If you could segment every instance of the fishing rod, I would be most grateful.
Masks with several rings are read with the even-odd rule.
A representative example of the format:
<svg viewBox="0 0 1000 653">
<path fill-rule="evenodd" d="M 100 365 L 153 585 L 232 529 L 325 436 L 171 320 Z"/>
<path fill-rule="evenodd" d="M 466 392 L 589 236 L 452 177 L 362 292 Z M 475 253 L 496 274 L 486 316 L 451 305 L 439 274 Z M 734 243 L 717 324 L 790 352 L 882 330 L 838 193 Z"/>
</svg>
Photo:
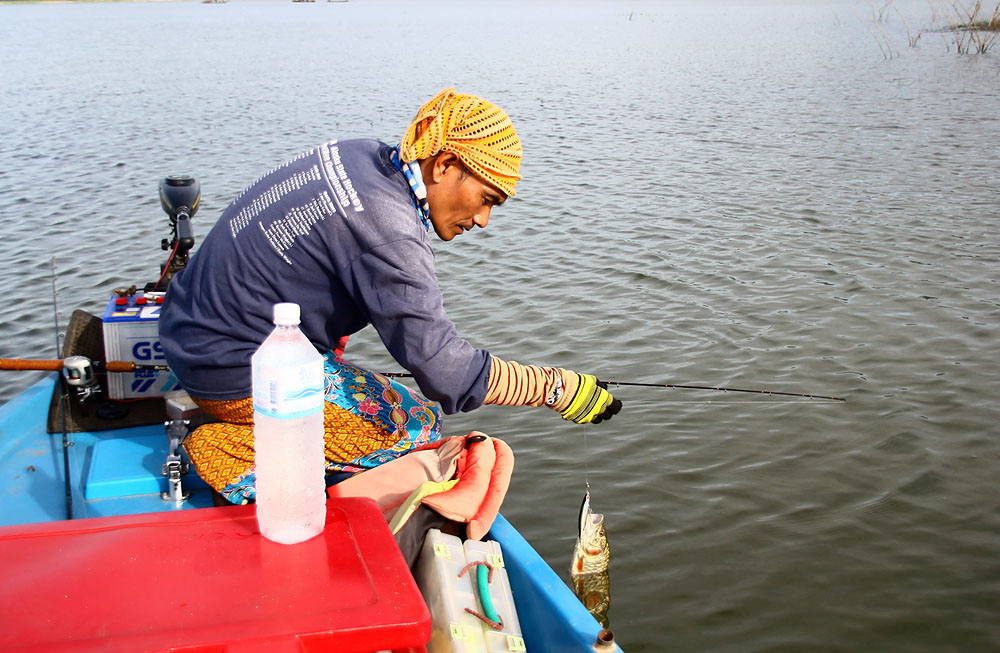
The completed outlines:
<svg viewBox="0 0 1000 653">
<path fill-rule="evenodd" d="M 63 399 L 60 403 L 62 413 L 65 414 L 66 408 L 63 404 L 67 403 L 71 394 L 75 397 L 82 409 L 94 392 L 101 392 L 96 382 L 98 373 L 132 373 L 138 371 L 169 371 L 168 365 L 142 364 L 131 361 L 93 361 L 85 356 L 75 355 L 60 359 L 43 360 L 33 359 L 0 359 L 0 370 L 22 371 L 26 370 L 59 372 L 59 384 L 62 391 Z M 69 438 L 64 435 L 64 440 Z"/>
<path fill-rule="evenodd" d="M 37 359 L 0 359 L 0 370 L 24 371 L 28 370 L 37 371 L 55 371 L 78 370 L 82 367 L 91 366 L 94 372 L 130 373 L 139 370 L 169 371 L 168 365 L 140 364 L 130 361 L 92 361 L 88 358 L 83 356 L 71 356 L 64 359 L 41 360 Z"/>
<path fill-rule="evenodd" d="M 93 361 L 85 356 L 75 355 L 60 359 L 41 360 L 37 359 L 0 359 L 0 370 L 23 371 L 49 371 L 60 372 L 60 383 L 68 397 L 69 388 L 74 388 L 82 405 L 95 389 L 96 375 L 102 373 L 130 373 L 142 370 L 161 371 L 169 371 L 168 365 L 141 364 L 130 361 Z"/>
<path fill-rule="evenodd" d="M 768 390 L 764 389 L 748 389 L 710 386 L 636 382 L 616 381 L 600 381 L 606 385 L 623 386 L 630 386 L 664 388 L 704 390 L 745 393 L 804 398 L 846 402 L 846 398 L 805 393 L 798 393 Z"/>
<path fill-rule="evenodd" d="M 600 383 L 607 385 L 681 389 L 702 390 L 758 394 L 778 396 L 794 397 L 842 402 L 846 402 L 846 398 L 806 393 L 798 393 L 760 389 L 749 389 L 711 386 L 633 382 L 625 381 L 601 380 Z M 405 373 L 382 373 L 382 376 L 390 378 L 412 378 L 413 374 Z"/>
<path fill-rule="evenodd" d="M 168 365 L 139 364 L 129 361 L 103 361 L 91 362 L 83 356 L 73 356 L 63 360 L 7 359 L 0 359 L 0 370 L 41 370 L 45 371 L 78 370 L 81 366 L 92 365 L 94 372 L 128 373 L 141 370 L 169 371 Z M 700 385 L 637 382 L 610 380 L 602 380 L 601 383 L 610 386 L 622 386 L 700 390 L 755 394 L 845 402 L 847 398 L 807 393 L 800 393 L 762 389 L 753 389 Z M 413 374 L 396 372 L 382 372 L 381 375 L 388 378 L 412 378 Z"/>
<path fill-rule="evenodd" d="M 67 414 L 69 406 L 69 396 L 70 390 L 66 373 L 60 375 L 59 384 L 59 417 L 61 426 L 64 482 L 66 515 L 69 520 L 74 519 L 72 488 L 70 477 L 69 447 L 70 443 L 67 424 Z M 52 292 L 52 300 L 55 332 L 56 356 L 60 355 L 62 348 L 60 341 L 61 330 L 59 326 L 58 299 L 56 280 L 56 260 L 53 256 L 51 260 Z"/>
</svg>

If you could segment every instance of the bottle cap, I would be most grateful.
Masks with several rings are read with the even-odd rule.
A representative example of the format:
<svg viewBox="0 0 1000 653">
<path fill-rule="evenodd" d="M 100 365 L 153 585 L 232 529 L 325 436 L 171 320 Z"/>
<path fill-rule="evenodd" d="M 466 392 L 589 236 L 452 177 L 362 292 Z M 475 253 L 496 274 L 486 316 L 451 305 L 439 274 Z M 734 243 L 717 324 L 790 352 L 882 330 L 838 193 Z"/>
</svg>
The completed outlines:
<svg viewBox="0 0 1000 653">
<path fill-rule="evenodd" d="M 276 303 L 273 309 L 273 318 L 274 324 L 283 326 L 296 325 L 300 324 L 300 306 L 295 303 Z"/>
</svg>

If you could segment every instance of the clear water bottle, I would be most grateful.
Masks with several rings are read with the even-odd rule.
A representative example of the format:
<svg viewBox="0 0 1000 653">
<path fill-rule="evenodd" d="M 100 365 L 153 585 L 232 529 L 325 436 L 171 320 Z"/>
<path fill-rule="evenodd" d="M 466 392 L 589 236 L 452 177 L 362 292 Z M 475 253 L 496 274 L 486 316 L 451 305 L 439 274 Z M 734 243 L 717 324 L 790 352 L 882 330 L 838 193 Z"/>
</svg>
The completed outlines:
<svg viewBox="0 0 1000 653">
<path fill-rule="evenodd" d="M 252 357 L 257 520 L 261 533 L 272 541 L 289 544 L 306 540 L 320 533 L 325 526 L 325 466 L 323 418 L 324 388 L 323 358 L 299 329 L 300 307 L 293 303 L 279 303 L 274 306 L 274 330 Z"/>
</svg>

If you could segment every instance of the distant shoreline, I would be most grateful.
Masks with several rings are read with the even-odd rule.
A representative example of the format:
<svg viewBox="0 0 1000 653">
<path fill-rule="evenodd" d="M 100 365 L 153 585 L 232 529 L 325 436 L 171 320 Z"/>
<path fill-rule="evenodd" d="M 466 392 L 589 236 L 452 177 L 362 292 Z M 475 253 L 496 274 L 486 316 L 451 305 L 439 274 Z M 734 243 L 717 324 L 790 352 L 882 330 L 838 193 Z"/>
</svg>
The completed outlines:
<svg viewBox="0 0 1000 653">
<path fill-rule="evenodd" d="M 0 5 L 27 4 L 80 4 L 103 3 L 122 3 L 145 2 L 194 2 L 201 3 L 205 0 L 0 0 Z"/>
</svg>

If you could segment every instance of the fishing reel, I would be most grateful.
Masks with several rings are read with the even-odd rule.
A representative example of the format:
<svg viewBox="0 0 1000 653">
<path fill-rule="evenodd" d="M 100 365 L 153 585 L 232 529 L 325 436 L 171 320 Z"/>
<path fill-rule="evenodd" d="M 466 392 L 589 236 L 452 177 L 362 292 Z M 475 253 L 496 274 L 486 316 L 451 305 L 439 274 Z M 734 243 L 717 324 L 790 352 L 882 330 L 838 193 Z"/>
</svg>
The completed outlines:
<svg viewBox="0 0 1000 653">
<path fill-rule="evenodd" d="M 95 378 L 95 373 L 92 361 L 88 357 L 77 355 L 73 355 L 62 360 L 62 376 L 68 385 L 73 387 L 90 390 L 94 384 Z"/>
<path fill-rule="evenodd" d="M 95 367 L 89 357 L 78 355 L 63 358 L 62 363 L 61 376 L 66 388 L 75 398 L 82 413 L 86 415 L 86 402 L 94 394 L 101 391 L 96 381 Z"/>
<path fill-rule="evenodd" d="M 146 286 L 145 291 L 165 291 L 170 279 L 187 264 L 190 251 L 195 244 L 191 220 L 197 211 L 200 200 L 200 183 L 189 175 L 173 175 L 165 178 L 159 183 L 159 195 L 161 206 L 168 216 L 172 231 L 172 238 L 161 240 L 161 250 L 170 251 L 168 259 L 161 267 L 161 277 L 157 282 Z"/>
</svg>

